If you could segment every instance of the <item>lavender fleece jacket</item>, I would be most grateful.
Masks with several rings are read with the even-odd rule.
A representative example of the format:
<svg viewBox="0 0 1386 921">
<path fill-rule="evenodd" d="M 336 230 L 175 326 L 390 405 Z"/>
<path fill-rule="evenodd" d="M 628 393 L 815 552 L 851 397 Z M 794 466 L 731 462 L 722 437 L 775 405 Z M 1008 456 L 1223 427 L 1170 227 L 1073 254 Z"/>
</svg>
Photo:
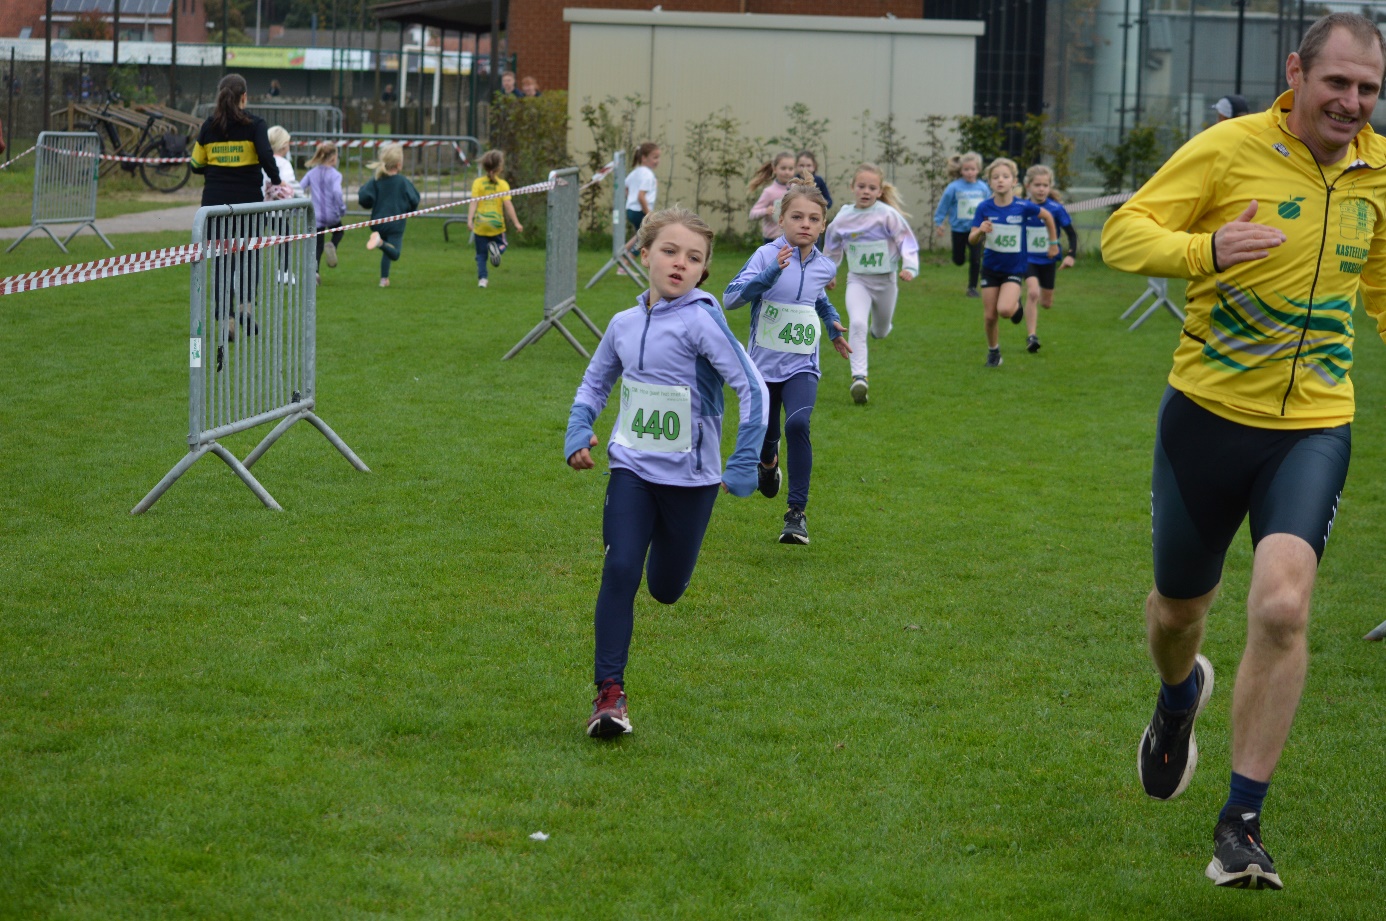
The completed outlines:
<svg viewBox="0 0 1386 921">
<path fill-rule="evenodd" d="M 789 266 L 782 271 L 778 264 L 778 252 L 786 243 L 778 240 L 760 246 L 725 290 L 724 303 L 728 311 L 749 303 L 752 310 L 748 353 L 767 382 L 779 382 L 806 371 L 821 377 L 817 350 L 807 354 L 788 353 L 762 348 L 755 343 L 762 301 L 767 299 L 779 303 L 806 304 L 812 302 L 829 339 L 834 340 L 843 335 L 832 325 L 840 322 L 840 316 L 824 293 L 825 286 L 836 276 L 838 266 L 815 247 L 806 258 L 797 248 L 792 252 Z"/>
<path fill-rule="evenodd" d="M 758 455 L 768 423 L 768 393 L 763 379 L 731 331 L 714 296 L 696 288 L 679 299 L 648 304 L 649 291 L 641 294 L 635 306 L 613 316 L 575 394 L 565 438 L 564 459 L 590 444 L 594 426 L 618 378 L 649 384 L 688 386 L 694 423 L 691 452 L 667 453 L 630 449 L 612 440 L 607 445 L 610 468 L 629 470 L 650 483 L 681 486 L 699 486 L 725 483 L 730 493 L 744 498 L 756 490 Z M 724 403 L 723 384 L 729 384 L 737 394 L 741 408 L 736 447 L 722 470 L 720 444 Z M 619 416 L 613 432 L 623 424 Z"/>
<path fill-rule="evenodd" d="M 316 225 L 320 228 L 338 226 L 345 214 L 346 209 L 342 185 L 342 176 L 336 168 L 319 165 L 308 171 L 301 183 L 302 190 L 311 195 L 314 208 Z"/>
</svg>

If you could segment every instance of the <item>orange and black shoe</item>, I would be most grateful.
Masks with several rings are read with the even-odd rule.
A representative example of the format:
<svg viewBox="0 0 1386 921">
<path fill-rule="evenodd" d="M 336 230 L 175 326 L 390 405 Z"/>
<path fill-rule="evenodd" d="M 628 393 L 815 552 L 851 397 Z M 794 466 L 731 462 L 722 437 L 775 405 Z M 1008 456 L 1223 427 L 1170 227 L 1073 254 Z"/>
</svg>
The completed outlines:
<svg viewBox="0 0 1386 921">
<path fill-rule="evenodd" d="M 587 735 L 596 738 L 611 738 L 631 733 L 632 729 L 627 707 L 627 701 L 621 684 L 612 679 L 608 679 L 601 684 L 596 698 L 593 703 L 593 712 L 587 724 Z"/>
<path fill-rule="evenodd" d="M 1282 890 L 1283 884 L 1275 869 L 1272 859 L 1262 843 L 1258 814 L 1249 812 L 1219 820 L 1214 831 L 1215 854 L 1204 874 L 1218 886 L 1233 888 Z"/>
<path fill-rule="evenodd" d="M 1198 762 L 1198 752 L 1194 728 L 1195 721 L 1207 704 L 1213 690 L 1214 676 L 1211 663 L 1200 653 L 1195 660 L 1194 674 L 1197 682 L 1198 694 L 1195 704 L 1187 710 L 1175 711 L 1168 709 L 1158 696 L 1154 715 L 1141 737 L 1138 752 L 1138 776 L 1147 795 L 1157 800 L 1170 800 L 1182 794 L 1189 784 Z"/>
</svg>

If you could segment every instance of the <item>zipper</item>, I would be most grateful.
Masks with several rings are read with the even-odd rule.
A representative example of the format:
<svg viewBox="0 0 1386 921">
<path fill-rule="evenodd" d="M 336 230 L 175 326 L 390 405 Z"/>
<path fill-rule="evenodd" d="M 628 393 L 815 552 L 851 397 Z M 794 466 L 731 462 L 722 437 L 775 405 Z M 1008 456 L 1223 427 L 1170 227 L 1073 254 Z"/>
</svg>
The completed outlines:
<svg viewBox="0 0 1386 921">
<path fill-rule="evenodd" d="M 703 424 L 700 420 L 698 424 L 698 436 L 695 450 L 696 462 L 695 470 L 700 473 L 703 468 L 701 454 L 701 450 L 703 442 Z"/>
<path fill-rule="evenodd" d="M 799 251 L 799 260 L 800 276 L 798 292 L 796 296 L 796 303 L 802 303 L 802 293 L 805 279 L 804 258 L 801 251 Z"/>
<path fill-rule="evenodd" d="M 1318 171 L 1326 193 L 1320 237 L 1320 244 L 1315 265 L 1315 270 L 1301 332 L 1290 367 L 1290 378 L 1282 398 L 1281 417 L 1285 415 L 1289 397 L 1293 391 L 1297 377 L 1298 363 L 1311 321 L 1317 284 L 1322 267 L 1323 252 L 1327 242 L 1327 230 L 1330 218 L 1332 194 L 1336 187 L 1336 180 L 1330 185 L 1318 161 L 1313 159 L 1312 151 L 1309 151 L 1311 159 Z"/>
<path fill-rule="evenodd" d="M 641 339 L 638 364 L 638 370 L 645 370 L 643 365 L 645 354 L 645 349 L 646 339 L 648 332 L 653 311 L 653 306 L 648 306 L 647 313 Z"/>
</svg>

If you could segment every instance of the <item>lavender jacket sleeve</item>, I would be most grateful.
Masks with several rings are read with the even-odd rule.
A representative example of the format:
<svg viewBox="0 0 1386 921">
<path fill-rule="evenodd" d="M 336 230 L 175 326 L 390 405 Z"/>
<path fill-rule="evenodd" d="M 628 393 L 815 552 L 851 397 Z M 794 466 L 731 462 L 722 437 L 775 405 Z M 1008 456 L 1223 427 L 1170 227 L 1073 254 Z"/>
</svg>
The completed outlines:
<svg viewBox="0 0 1386 921">
<path fill-rule="evenodd" d="M 704 312 L 711 322 L 700 324 L 699 351 L 713 368 L 737 393 L 740 409 L 736 445 L 724 468 L 723 481 L 729 492 L 738 497 L 745 497 L 754 493 L 758 482 L 757 468 L 761 447 L 768 424 L 768 390 L 761 375 L 733 334 L 720 310 L 707 305 Z"/>
<path fill-rule="evenodd" d="M 723 304 L 726 309 L 734 309 L 746 304 L 755 305 L 762 295 L 772 287 L 782 271 L 772 250 L 767 252 L 765 246 L 755 252 L 743 268 L 728 286 L 723 295 Z"/>
<path fill-rule="evenodd" d="M 917 275 L 919 271 L 919 244 L 907 220 L 898 212 L 893 209 L 890 217 L 889 230 L 900 254 L 902 264 L 901 268 Z"/>
<path fill-rule="evenodd" d="M 823 324 L 825 330 L 829 337 L 830 341 L 841 337 L 842 333 L 835 327 L 840 324 L 840 315 L 825 294 L 820 294 L 815 303 L 815 310 Z"/>
<path fill-rule="evenodd" d="M 564 444 L 564 460 L 570 459 L 577 450 L 589 447 L 594 433 L 594 423 L 602 411 L 613 387 L 623 370 L 614 343 L 616 338 L 610 326 L 598 345 L 579 385 L 570 413 Z"/>
</svg>

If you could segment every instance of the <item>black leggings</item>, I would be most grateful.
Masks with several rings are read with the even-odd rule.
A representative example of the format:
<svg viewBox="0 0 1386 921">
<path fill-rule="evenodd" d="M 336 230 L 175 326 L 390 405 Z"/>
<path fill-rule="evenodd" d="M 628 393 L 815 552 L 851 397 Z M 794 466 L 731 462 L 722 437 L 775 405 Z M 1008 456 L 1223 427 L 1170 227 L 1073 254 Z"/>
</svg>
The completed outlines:
<svg viewBox="0 0 1386 921">
<path fill-rule="evenodd" d="M 968 243 L 969 232 L 952 231 L 953 253 L 953 261 L 955 265 L 962 266 L 965 260 L 968 264 L 968 288 L 977 288 L 984 244 L 982 238 L 972 244 Z"/>
<path fill-rule="evenodd" d="M 1158 415 L 1152 481 L 1152 535 L 1156 589 L 1167 598 L 1196 598 L 1212 590 L 1219 583 L 1226 550 L 1248 513 L 1253 548 L 1268 534 L 1287 533 L 1303 538 L 1322 559 L 1345 482 L 1351 450 L 1350 425 L 1295 430 L 1256 428 L 1229 421 L 1208 411 L 1171 386 L 1165 393 Z"/>
<path fill-rule="evenodd" d="M 325 228 L 317 228 L 320 233 L 315 238 L 317 264 L 320 266 L 327 238 L 326 234 L 321 233 Z M 340 229 L 342 225 L 339 222 L 332 228 L 331 241 L 335 248 L 339 246 L 345 232 Z"/>
</svg>

